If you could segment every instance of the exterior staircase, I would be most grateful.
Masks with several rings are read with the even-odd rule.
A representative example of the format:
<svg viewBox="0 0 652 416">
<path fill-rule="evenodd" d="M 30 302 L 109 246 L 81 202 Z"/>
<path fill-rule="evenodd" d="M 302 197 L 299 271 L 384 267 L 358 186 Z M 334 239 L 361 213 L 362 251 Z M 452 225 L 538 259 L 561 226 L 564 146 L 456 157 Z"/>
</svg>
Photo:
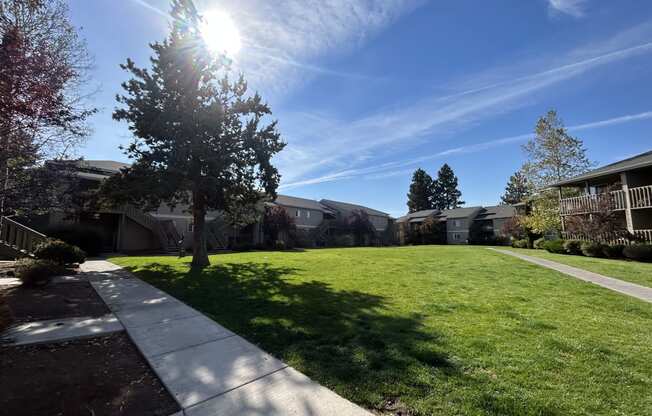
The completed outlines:
<svg viewBox="0 0 652 416">
<path fill-rule="evenodd" d="M 312 236 L 311 236 L 313 240 L 317 246 L 323 246 L 327 245 L 328 235 L 330 230 L 332 226 L 331 221 L 327 220 L 323 220 L 317 227 L 312 230 Z"/>
<path fill-rule="evenodd" d="M 228 248 L 228 237 L 229 227 L 222 218 L 217 218 L 213 220 L 206 223 L 206 236 L 207 244 L 211 250 L 224 250 Z"/>
<path fill-rule="evenodd" d="M 20 223 L 8 217 L 0 217 L 0 254 L 2 257 L 15 258 L 32 256 L 35 249 L 39 244 L 47 239 L 47 236 Z"/>
<path fill-rule="evenodd" d="M 178 243 L 180 238 L 175 226 L 171 220 L 159 220 L 153 216 L 131 205 L 124 205 L 120 210 L 125 216 L 142 226 L 152 231 L 157 237 L 160 243 L 161 250 L 167 253 L 175 253 L 179 251 L 179 247 Z"/>
</svg>

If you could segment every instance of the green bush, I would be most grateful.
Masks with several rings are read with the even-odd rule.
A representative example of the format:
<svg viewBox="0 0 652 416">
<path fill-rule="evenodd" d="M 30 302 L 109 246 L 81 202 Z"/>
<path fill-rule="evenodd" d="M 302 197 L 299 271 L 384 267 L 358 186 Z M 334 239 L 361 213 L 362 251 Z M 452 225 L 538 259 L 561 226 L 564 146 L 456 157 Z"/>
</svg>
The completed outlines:
<svg viewBox="0 0 652 416">
<path fill-rule="evenodd" d="M 60 240 L 53 239 L 49 239 L 39 245 L 34 252 L 34 255 L 37 259 L 46 260 L 62 265 L 79 264 L 85 262 L 86 254 L 80 248 L 72 245 Z"/>
<path fill-rule="evenodd" d="M 581 253 L 588 257 L 601 257 L 603 252 L 602 248 L 603 244 L 596 242 L 589 241 L 585 241 L 581 243 Z"/>
<path fill-rule="evenodd" d="M 544 245 L 544 249 L 551 253 L 562 254 L 566 254 L 566 250 L 564 248 L 564 241 L 560 239 L 555 239 L 557 240 L 550 240 L 545 242 Z"/>
<path fill-rule="evenodd" d="M 604 257 L 611 259 L 616 259 L 623 258 L 623 253 L 625 246 L 623 245 L 603 245 L 602 249 L 602 253 Z"/>
<path fill-rule="evenodd" d="M 512 241 L 512 247 L 517 248 L 528 248 L 528 243 L 527 239 L 518 239 Z"/>
<path fill-rule="evenodd" d="M 625 246 L 623 252 L 624 256 L 629 259 L 644 262 L 652 262 L 652 245 L 648 244 L 632 244 L 634 245 Z"/>
<path fill-rule="evenodd" d="M 61 240 L 69 244 L 79 247 L 89 256 L 98 256 L 102 250 L 103 239 L 100 232 L 87 226 L 86 226 L 76 224 L 57 227 L 46 230 L 46 234 L 53 238 Z"/>
<path fill-rule="evenodd" d="M 54 276 L 62 274 L 66 271 L 62 266 L 54 262 L 48 260 L 27 258 L 16 261 L 15 270 L 16 276 L 22 281 L 23 285 L 32 287 L 37 286 L 42 286 L 48 284 Z"/>
<path fill-rule="evenodd" d="M 540 250 L 544 249 L 545 242 L 546 242 L 545 238 L 539 238 L 534 241 L 533 246 L 536 249 L 540 249 Z"/>
<path fill-rule="evenodd" d="M 566 240 L 563 245 L 565 250 L 567 254 L 576 255 L 583 255 L 582 248 L 582 243 L 584 242 L 577 240 Z"/>
</svg>

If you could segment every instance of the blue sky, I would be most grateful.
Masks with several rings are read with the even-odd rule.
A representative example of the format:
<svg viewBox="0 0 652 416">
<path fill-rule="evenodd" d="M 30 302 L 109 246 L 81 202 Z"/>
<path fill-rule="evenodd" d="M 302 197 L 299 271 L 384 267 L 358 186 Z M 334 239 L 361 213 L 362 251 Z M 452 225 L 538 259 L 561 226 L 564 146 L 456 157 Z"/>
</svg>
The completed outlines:
<svg viewBox="0 0 652 416">
<path fill-rule="evenodd" d="M 508 178 L 525 160 L 520 146 L 530 137 L 538 117 L 554 107 L 574 135 L 583 139 L 591 159 L 602 164 L 652 149 L 652 1 L 547 0 L 443 1 L 359 0 L 195 0 L 201 11 L 219 9 L 230 15 L 242 36 L 242 47 L 235 58 L 234 71 L 243 71 L 252 89 L 258 90 L 271 106 L 287 146 L 276 162 L 283 176 L 281 193 L 316 199 L 325 198 L 361 203 L 398 216 L 406 212 L 406 195 L 413 170 L 421 166 L 434 176 L 443 162 L 451 165 L 458 176 L 466 205 L 489 205 L 498 202 Z M 118 65 L 130 57 L 141 65 L 148 65 L 149 44 L 166 36 L 168 0 L 71 0 L 72 20 L 81 30 L 96 61 L 92 82 L 100 89 L 91 100 L 101 111 L 91 120 L 94 132 L 80 153 L 84 158 L 126 160 L 117 145 L 130 142 L 127 126 L 110 119 L 120 82 L 126 78 Z"/>
</svg>

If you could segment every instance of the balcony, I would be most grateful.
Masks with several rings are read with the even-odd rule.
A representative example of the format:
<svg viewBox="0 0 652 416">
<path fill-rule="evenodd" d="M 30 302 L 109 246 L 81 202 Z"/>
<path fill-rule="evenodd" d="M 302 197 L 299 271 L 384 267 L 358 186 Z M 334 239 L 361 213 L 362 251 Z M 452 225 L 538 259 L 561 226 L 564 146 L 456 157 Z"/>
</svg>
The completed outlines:
<svg viewBox="0 0 652 416">
<path fill-rule="evenodd" d="M 615 211 L 625 210 L 627 207 L 625 190 L 617 190 L 609 193 L 589 195 L 560 199 L 560 211 L 561 215 L 569 215 L 586 214 L 599 211 L 606 206 Z M 637 187 L 629 189 L 629 194 L 631 209 L 652 208 L 652 185 Z"/>
</svg>

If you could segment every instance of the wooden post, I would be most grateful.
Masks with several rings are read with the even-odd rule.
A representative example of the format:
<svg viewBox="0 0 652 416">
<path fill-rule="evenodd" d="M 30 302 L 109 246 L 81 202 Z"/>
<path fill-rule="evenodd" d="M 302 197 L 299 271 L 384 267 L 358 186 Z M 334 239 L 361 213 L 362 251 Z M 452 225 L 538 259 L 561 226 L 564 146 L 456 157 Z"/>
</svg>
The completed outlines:
<svg viewBox="0 0 652 416">
<path fill-rule="evenodd" d="M 626 225 L 628 232 L 633 233 L 634 231 L 631 204 L 631 202 L 629 190 L 627 172 L 623 172 L 620 174 L 621 178 L 622 189 L 625 196 L 625 209 Z"/>
<path fill-rule="evenodd" d="M 560 205 L 560 214 L 561 226 L 562 236 L 564 235 L 565 231 L 564 215 L 561 214 L 561 208 L 563 196 L 562 189 L 561 185 L 558 189 Z"/>
</svg>

